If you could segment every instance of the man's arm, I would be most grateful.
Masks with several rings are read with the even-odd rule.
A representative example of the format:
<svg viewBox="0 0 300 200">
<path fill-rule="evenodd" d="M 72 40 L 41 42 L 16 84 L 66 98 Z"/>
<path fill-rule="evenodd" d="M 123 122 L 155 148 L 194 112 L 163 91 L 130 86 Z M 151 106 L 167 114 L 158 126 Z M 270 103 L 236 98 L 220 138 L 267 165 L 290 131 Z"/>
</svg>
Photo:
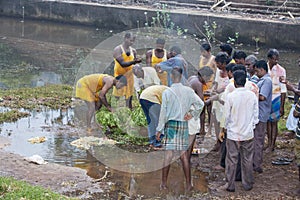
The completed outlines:
<svg viewBox="0 0 300 200">
<path fill-rule="evenodd" d="M 293 85 L 288 82 L 286 84 L 287 90 L 291 91 L 297 95 L 299 95 L 300 97 L 300 90 L 296 89 Z"/>
<path fill-rule="evenodd" d="M 200 98 L 203 102 L 204 99 L 203 91 L 203 87 L 202 83 L 198 82 L 192 82 L 191 86 L 192 88 L 195 92 Z"/>
<path fill-rule="evenodd" d="M 113 56 L 120 65 L 124 68 L 128 67 L 134 64 L 140 63 L 141 61 L 141 59 L 137 58 L 136 59 L 136 55 L 134 55 L 134 59 L 133 61 L 125 62 L 122 55 L 122 51 L 119 45 L 118 47 L 116 47 L 114 51 Z"/>
<path fill-rule="evenodd" d="M 286 93 L 281 93 L 281 97 L 280 95 L 281 100 L 280 111 L 280 116 L 283 116 L 284 114 L 284 106 L 286 97 Z"/>
<path fill-rule="evenodd" d="M 112 111 L 112 109 L 108 102 L 107 103 L 106 95 L 109 90 L 113 87 L 113 81 L 110 79 L 105 77 L 103 81 L 105 83 L 103 83 L 104 85 L 101 90 L 99 96 L 100 100 L 104 105 L 105 106 L 106 106 L 109 111 Z"/>
<path fill-rule="evenodd" d="M 172 71 L 175 60 L 172 58 L 169 59 L 160 63 L 156 65 L 156 69 L 157 67 L 159 72 L 161 70 L 163 71 L 167 71 L 169 73 Z"/>
<path fill-rule="evenodd" d="M 147 51 L 146 56 L 146 64 L 147 66 L 151 66 L 152 60 L 152 50 L 148 50 L 150 51 Z"/>
</svg>

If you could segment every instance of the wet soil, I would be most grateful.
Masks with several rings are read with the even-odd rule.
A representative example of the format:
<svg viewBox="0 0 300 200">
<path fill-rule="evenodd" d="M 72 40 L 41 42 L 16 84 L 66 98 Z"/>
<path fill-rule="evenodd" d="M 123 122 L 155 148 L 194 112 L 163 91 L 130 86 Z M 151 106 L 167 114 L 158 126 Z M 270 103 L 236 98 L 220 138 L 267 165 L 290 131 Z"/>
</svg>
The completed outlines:
<svg viewBox="0 0 300 200">
<path fill-rule="evenodd" d="M 158 183 L 156 186 L 158 191 L 152 195 L 145 196 L 139 195 L 131 199 L 165 199 L 169 198 L 176 199 L 299 199 L 300 197 L 295 194 L 295 191 L 300 188 L 300 183 L 298 179 L 298 169 L 294 160 L 288 165 L 279 165 L 281 166 L 272 165 L 272 160 L 281 157 L 285 157 L 294 159 L 293 149 L 294 140 L 279 136 L 276 150 L 268 154 L 264 153 L 263 174 L 254 173 L 255 181 L 254 188 L 250 191 L 244 191 L 240 182 L 236 182 L 236 193 L 229 193 L 219 188 L 225 184 L 224 170 L 216 170 L 215 167 L 219 161 L 219 152 L 209 152 L 205 157 L 192 156 L 192 176 L 196 176 L 198 170 L 204 173 L 202 179 L 206 180 L 208 186 L 205 191 L 195 191 L 189 195 L 179 194 L 175 195 L 167 192 L 160 192 Z M 77 197 L 81 199 L 124 199 L 129 196 L 122 187 L 118 188 L 120 185 L 110 175 L 101 180 L 107 169 L 104 167 L 97 167 L 93 169 L 87 170 L 50 163 L 43 165 L 39 165 L 26 161 L 22 156 L 4 151 L 0 149 L 0 160 L 1 160 L 0 171 L 0 176 L 11 176 L 19 180 L 23 180 L 34 185 L 39 185 L 70 197 Z M 0 148 L 2 148 L 8 145 L 10 141 L 5 137 L 0 137 Z M 157 176 L 155 182 L 159 182 L 161 176 Z M 197 179 L 194 178 L 194 185 L 199 184 Z M 141 183 L 147 185 L 147 179 Z M 175 178 L 180 179 L 175 175 L 171 180 Z M 156 187 L 150 185 L 146 187 Z M 183 173 L 177 176 L 183 176 Z"/>
</svg>

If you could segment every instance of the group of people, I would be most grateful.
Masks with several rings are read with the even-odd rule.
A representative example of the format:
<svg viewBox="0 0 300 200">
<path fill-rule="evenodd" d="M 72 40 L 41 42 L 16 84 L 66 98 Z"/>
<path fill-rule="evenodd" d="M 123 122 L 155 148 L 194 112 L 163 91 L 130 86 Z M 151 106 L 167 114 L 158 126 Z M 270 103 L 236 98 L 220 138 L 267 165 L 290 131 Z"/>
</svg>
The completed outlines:
<svg viewBox="0 0 300 200">
<path fill-rule="evenodd" d="M 274 151 L 278 129 L 277 124 L 280 118 L 284 113 L 284 106 L 287 89 L 299 95 L 299 91 L 286 81 L 286 70 L 278 64 L 279 52 L 275 49 L 270 49 L 267 55 L 267 61 L 258 59 L 253 55 L 247 56 L 244 51 L 234 51 L 232 58 L 231 56 L 233 49 L 229 44 L 220 44 L 220 52 L 214 56 L 211 52 L 211 46 L 207 43 L 201 44 L 201 52 L 199 64 L 196 74 L 189 76 L 188 64 L 181 54 L 181 48 L 173 45 L 168 53 L 165 47 L 165 40 L 160 38 L 156 40 L 156 47 L 146 52 L 146 66 L 141 66 L 142 59 L 137 56 L 137 52 L 132 46 L 136 37 L 131 33 L 126 33 L 122 44 L 116 47 L 113 54 L 115 64 L 114 69 L 114 76 L 103 74 L 94 74 L 83 77 L 76 84 L 76 97 L 83 99 L 88 105 L 87 120 L 88 129 L 94 112 L 104 104 L 109 111 L 113 111 L 106 99 L 106 93 L 113 87 L 113 95 L 118 98 L 125 96 L 126 104 L 131 110 L 134 90 L 147 119 L 149 144 L 154 150 L 164 149 L 164 166 L 162 170 L 162 176 L 161 189 L 167 189 L 167 179 L 172 159 L 177 155 L 181 161 L 186 180 L 186 191 L 192 190 L 190 162 L 190 157 L 196 134 L 206 134 L 205 122 L 214 128 L 217 140 L 214 150 L 220 150 L 220 168 L 225 168 L 226 183 L 223 188 L 230 192 L 235 192 L 235 180 L 241 180 L 245 190 L 252 190 L 254 181 L 252 172 L 263 173 L 262 165 L 265 135 L 269 136 L 265 152 Z M 295 105 L 295 116 L 299 118 L 299 105 Z"/>
</svg>

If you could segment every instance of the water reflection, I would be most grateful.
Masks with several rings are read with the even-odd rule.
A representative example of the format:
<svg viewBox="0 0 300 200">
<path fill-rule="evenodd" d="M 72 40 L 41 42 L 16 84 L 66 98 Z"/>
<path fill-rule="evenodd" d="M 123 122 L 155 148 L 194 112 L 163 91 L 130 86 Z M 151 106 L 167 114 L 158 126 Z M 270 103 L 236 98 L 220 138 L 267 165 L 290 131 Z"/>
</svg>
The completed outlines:
<svg viewBox="0 0 300 200">
<path fill-rule="evenodd" d="M 109 149 L 108 146 L 97 146 L 89 150 L 81 150 L 69 144 L 73 141 L 88 134 L 84 130 L 74 126 L 74 113 L 72 109 L 62 110 L 52 110 L 45 108 L 41 111 L 32 111 L 29 117 L 23 118 L 14 123 L 4 123 L 0 125 L 0 135 L 10 139 L 11 145 L 5 147 L 5 150 L 11 152 L 27 157 L 37 154 L 43 157 L 46 161 L 61 164 L 68 166 L 78 167 L 86 170 L 88 175 L 93 178 L 113 182 L 112 190 L 118 195 L 132 197 L 138 195 L 146 197 L 152 197 L 158 195 L 159 186 L 161 179 L 161 170 L 155 170 L 144 173 L 134 173 L 139 171 L 138 167 L 149 167 L 151 163 L 144 163 L 144 160 L 139 160 L 140 166 L 133 165 L 132 160 L 126 157 L 121 158 L 116 155 L 116 151 L 112 151 L 114 154 L 108 154 Z M 180 162 L 173 162 L 169 177 L 169 185 L 172 195 L 177 196 L 184 193 L 184 185 L 185 181 L 184 176 Z M 108 149 L 105 154 L 109 160 L 120 166 L 128 166 L 132 165 L 132 172 L 124 172 L 107 167 L 104 163 L 99 162 L 96 158 L 101 149 Z M 196 169 L 192 169 L 192 175 L 194 186 L 196 191 L 207 192 L 207 182 L 205 178 L 208 175 Z M 34 144 L 29 143 L 27 139 L 44 136 L 48 139 L 44 143 Z M 3 112 L 7 110 L 6 108 L 0 108 Z M 162 160 L 162 156 L 156 158 Z M 153 156 L 153 154 L 148 154 L 148 156 Z M 154 165 L 157 163 L 152 163 Z"/>
<path fill-rule="evenodd" d="M 96 160 L 93 155 L 87 152 L 87 159 L 91 161 L 88 165 L 85 163 L 74 165 L 77 167 L 83 168 L 87 170 L 87 174 L 92 177 L 96 179 L 102 179 L 109 178 L 114 184 L 113 191 L 120 195 L 126 194 L 130 196 L 130 197 L 138 195 L 145 197 L 143 198 L 159 196 L 159 187 L 161 179 L 161 170 L 158 170 L 146 173 L 140 173 L 134 174 L 123 172 L 109 168 L 104 165 Z M 170 194 L 177 196 L 184 194 L 184 185 L 185 181 L 184 176 L 181 165 L 179 161 L 172 164 L 168 181 L 169 184 Z M 207 174 L 200 171 L 196 169 L 192 168 L 192 177 L 195 191 L 199 191 L 204 193 L 208 191 L 207 182 L 206 178 Z M 123 161 L 119 161 L 119 165 L 123 165 Z M 116 197 L 120 200 L 120 196 Z"/>
<path fill-rule="evenodd" d="M 0 125 L 0 135 L 7 137 L 11 140 L 11 144 L 5 148 L 8 151 L 19 154 L 23 156 L 30 156 L 37 154 L 41 156 L 46 160 L 52 162 L 63 163 L 69 166 L 73 166 L 76 161 L 72 159 L 86 157 L 85 152 L 83 152 L 70 145 L 70 142 L 78 138 L 78 133 L 76 128 L 70 128 L 73 120 L 73 112 L 71 109 L 63 110 L 52 110 L 45 108 L 41 111 L 32 111 L 29 117 L 19 119 L 16 123 L 4 123 Z M 46 142 L 38 144 L 31 144 L 28 139 L 36 137 L 42 137 L 43 135 L 47 138 Z"/>
<path fill-rule="evenodd" d="M 39 20 L 41 21 L 27 19 L 23 22 L 20 21 L 23 19 L 10 18 L 4 17 L 0 17 L 0 37 L 7 37 L 24 38 L 38 41 L 42 41 L 46 42 L 67 44 L 75 46 L 79 46 L 92 48 L 112 34 L 112 32 L 108 30 L 100 30 L 92 27 L 84 26 L 79 26 L 62 23 L 54 23 L 54 22 Z"/>
</svg>

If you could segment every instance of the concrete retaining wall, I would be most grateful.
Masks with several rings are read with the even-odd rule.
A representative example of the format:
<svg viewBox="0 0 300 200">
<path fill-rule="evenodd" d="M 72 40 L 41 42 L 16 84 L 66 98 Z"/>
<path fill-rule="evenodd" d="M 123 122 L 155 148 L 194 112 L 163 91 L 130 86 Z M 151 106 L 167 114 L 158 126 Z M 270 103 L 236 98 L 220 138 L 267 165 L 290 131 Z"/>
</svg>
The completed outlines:
<svg viewBox="0 0 300 200">
<path fill-rule="evenodd" d="M 150 23 L 153 16 L 156 16 L 156 10 L 130 6 L 125 7 L 118 5 L 102 5 L 91 3 L 81 3 L 69 1 L 46 1 L 42 1 L 8 0 L 0 0 L 0 15 L 19 17 L 22 18 L 24 9 L 25 20 L 27 18 L 44 19 L 69 23 L 75 23 L 89 25 L 94 25 L 101 28 L 105 28 L 123 30 L 137 28 L 138 26 L 143 27 L 146 22 Z M 239 42 L 250 44 L 255 44 L 253 37 L 259 38 L 260 42 L 275 48 L 300 48 L 300 39 L 299 34 L 300 28 L 300 24 L 287 22 L 273 22 L 263 19 L 254 19 L 244 17 L 230 16 L 226 15 L 222 16 L 199 10 L 170 10 L 170 16 L 172 21 L 181 28 L 188 29 L 190 33 L 200 35 L 199 31 L 195 28 L 195 24 L 202 29 L 205 20 L 211 23 L 215 21 L 219 27 L 216 30 L 216 37 L 222 41 L 227 41 L 228 37 L 234 37 L 235 33 L 239 31 Z"/>
</svg>

